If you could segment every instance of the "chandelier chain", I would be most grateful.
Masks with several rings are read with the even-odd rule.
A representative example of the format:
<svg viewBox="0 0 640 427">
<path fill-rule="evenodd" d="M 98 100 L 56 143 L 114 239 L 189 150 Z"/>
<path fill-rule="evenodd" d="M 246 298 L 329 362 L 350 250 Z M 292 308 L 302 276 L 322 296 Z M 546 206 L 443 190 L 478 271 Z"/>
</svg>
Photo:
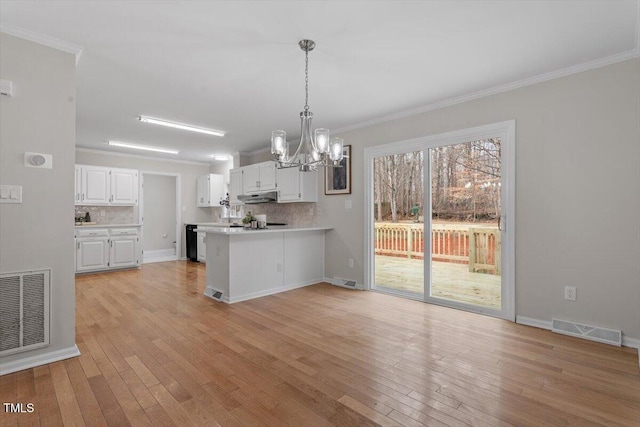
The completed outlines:
<svg viewBox="0 0 640 427">
<path fill-rule="evenodd" d="M 307 111 L 309 110 L 308 99 L 308 49 L 305 49 L 305 103 L 304 110 Z"/>
</svg>

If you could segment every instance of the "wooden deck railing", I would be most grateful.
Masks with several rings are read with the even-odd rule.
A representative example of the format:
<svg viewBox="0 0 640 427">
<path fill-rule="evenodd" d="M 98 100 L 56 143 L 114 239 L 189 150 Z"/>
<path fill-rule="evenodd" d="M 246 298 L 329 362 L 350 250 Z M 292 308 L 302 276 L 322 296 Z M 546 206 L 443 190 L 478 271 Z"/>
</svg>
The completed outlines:
<svg viewBox="0 0 640 427">
<path fill-rule="evenodd" d="M 432 252 L 432 260 L 468 264 L 470 272 L 489 272 L 500 275 L 501 247 L 501 237 L 498 229 L 489 227 L 471 227 L 462 225 L 434 224 L 431 234 Z M 414 258 L 424 258 L 424 237 L 423 224 L 389 223 L 376 223 L 375 228 L 375 254 Z"/>
</svg>

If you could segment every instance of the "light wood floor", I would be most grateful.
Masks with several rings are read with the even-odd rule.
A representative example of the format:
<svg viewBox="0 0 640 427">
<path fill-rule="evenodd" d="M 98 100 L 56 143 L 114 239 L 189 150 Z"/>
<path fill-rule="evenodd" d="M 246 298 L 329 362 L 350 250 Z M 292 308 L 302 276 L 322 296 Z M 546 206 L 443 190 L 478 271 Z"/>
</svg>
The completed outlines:
<svg viewBox="0 0 640 427">
<path fill-rule="evenodd" d="M 455 426 L 640 425 L 640 377 L 636 351 L 575 339 L 505 321 L 372 292 L 355 291 L 321 284 L 230 306 L 202 297 L 205 277 L 204 266 L 183 261 L 146 265 L 140 270 L 77 277 L 77 341 L 83 356 L 0 377 L 0 402 L 34 402 L 34 414 L 0 414 L 1 425 L 176 426 L 202 425 L 301 426 L 332 425 L 355 426 L 365 425 Z"/>
</svg>

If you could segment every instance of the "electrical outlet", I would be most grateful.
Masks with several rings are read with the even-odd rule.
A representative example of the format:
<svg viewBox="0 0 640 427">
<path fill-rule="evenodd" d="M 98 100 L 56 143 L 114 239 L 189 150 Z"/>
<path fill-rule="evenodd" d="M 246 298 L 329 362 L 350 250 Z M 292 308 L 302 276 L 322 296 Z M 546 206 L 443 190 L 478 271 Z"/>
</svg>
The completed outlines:
<svg viewBox="0 0 640 427">
<path fill-rule="evenodd" d="M 348 264 L 350 268 L 353 268 L 354 266 L 354 262 L 353 258 L 351 258 L 348 260 Z"/>
<path fill-rule="evenodd" d="M 572 286 L 565 286 L 564 291 L 564 299 L 567 300 L 572 301 L 576 301 L 577 293 L 577 288 Z"/>
</svg>

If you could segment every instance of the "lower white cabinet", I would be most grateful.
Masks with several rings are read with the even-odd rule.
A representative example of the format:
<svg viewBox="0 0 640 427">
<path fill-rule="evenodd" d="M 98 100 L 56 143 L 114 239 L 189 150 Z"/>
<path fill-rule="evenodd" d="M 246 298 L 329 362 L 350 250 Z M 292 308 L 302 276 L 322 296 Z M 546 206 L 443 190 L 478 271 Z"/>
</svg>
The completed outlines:
<svg viewBox="0 0 640 427">
<path fill-rule="evenodd" d="M 100 270 L 104 270 L 109 268 L 109 242 L 108 238 L 99 238 L 78 238 L 76 242 L 76 272 Z"/>
<path fill-rule="evenodd" d="M 206 262 L 206 233 L 204 232 L 197 232 L 197 257 L 198 261 L 202 262 Z"/>
<path fill-rule="evenodd" d="M 140 265 L 141 256 L 138 227 L 126 228 L 98 228 L 76 229 L 76 272 L 101 271 L 122 268 L 136 267 Z"/>
</svg>

